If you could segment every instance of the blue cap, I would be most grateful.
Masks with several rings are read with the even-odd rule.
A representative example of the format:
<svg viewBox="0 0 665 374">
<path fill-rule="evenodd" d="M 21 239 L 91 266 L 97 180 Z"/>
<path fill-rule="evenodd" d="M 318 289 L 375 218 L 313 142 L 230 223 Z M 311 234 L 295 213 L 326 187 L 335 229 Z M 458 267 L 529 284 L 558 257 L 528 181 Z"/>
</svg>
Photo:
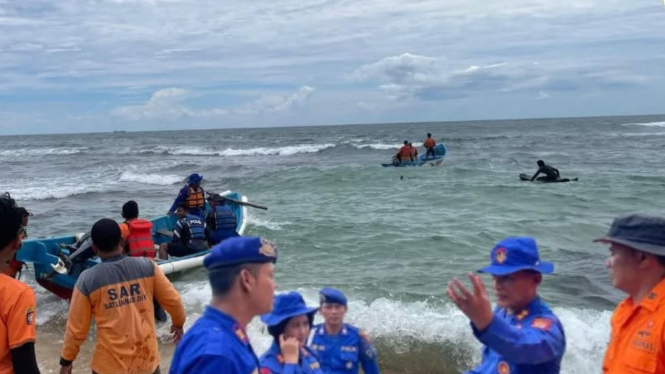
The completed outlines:
<svg viewBox="0 0 665 374">
<path fill-rule="evenodd" d="M 213 247 L 211 251 L 204 259 L 204 266 L 210 271 L 217 268 L 248 263 L 275 263 L 277 260 L 277 245 L 259 237 L 233 237 L 223 241 L 219 244 Z"/>
<path fill-rule="evenodd" d="M 307 307 L 303 298 L 298 292 L 290 292 L 289 293 L 277 295 L 275 297 L 273 310 L 269 313 L 261 316 L 261 320 L 269 326 L 275 326 L 288 319 L 297 316 L 314 314 L 319 309 L 316 307 Z"/>
<path fill-rule="evenodd" d="M 553 263 L 549 262 L 540 261 L 536 242 L 533 238 L 525 237 L 508 237 L 496 245 L 491 252 L 491 265 L 478 270 L 478 272 L 491 274 L 499 276 L 511 274 L 523 270 L 533 270 L 545 274 L 553 273 L 554 267 Z"/>
<path fill-rule="evenodd" d="M 188 182 L 189 184 L 201 182 L 203 178 L 203 176 L 196 173 L 192 174 L 188 177 Z"/>
<path fill-rule="evenodd" d="M 347 304 L 347 299 L 343 293 L 339 290 L 331 287 L 326 287 L 319 290 L 320 297 L 320 301 L 323 305 L 323 303 L 331 303 L 340 304 L 346 306 Z"/>
</svg>

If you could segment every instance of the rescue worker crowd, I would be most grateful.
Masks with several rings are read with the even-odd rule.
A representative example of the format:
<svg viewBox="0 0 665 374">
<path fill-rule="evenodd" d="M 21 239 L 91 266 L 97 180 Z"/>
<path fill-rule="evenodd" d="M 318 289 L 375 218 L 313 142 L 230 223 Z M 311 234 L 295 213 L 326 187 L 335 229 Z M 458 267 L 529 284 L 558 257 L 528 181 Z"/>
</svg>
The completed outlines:
<svg viewBox="0 0 665 374">
<path fill-rule="evenodd" d="M 87 340 L 92 318 L 96 325 L 96 343 L 90 370 L 100 374 L 130 373 L 145 374 L 161 372 L 154 313 L 154 305 L 162 305 L 171 317 L 173 342 L 177 345 L 168 373 L 289 374 L 326 374 L 379 373 L 376 349 L 362 330 L 344 322 L 348 307 L 347 297 L 339 290 L 327 286 L 319 291 L 320 305 L 308 306 L 297 291 L 276 295 L 275 267 L 278 257 L 277 245 L 263 238 L 234 236 L 223 238 L 204 259 L 212 294 L 211 302 L 188 330 L 183 332 L 186 315 L 180 295 L 145 249 L 123 248 L 127 243 L 143 243 L 147 238 L 131 236 L 137 226 L 138 206 L 131 202 L 122 209 L 127 222 L 120 224 L 110 219 L 101 219 L 94 224 L 90 233 L 94 253 L 101 259 L 101 263 L 86 270 L 78 278 L 72 295 L 60 361 L 60 374 L 71 373 L 81 345 Z M 566 348 L 565 329 L 559 319 L 537 293 L 544 275 L 554 272 L 554 264 L 540 259 L 536 240 L 528 237 L 508 237 L 495 245 L 490 254 L 490 264 L 477 272 L 491 275 L 497 307 L 492 309 L 488 293 L 479 275 L 468 273 L 471 289 L 457 279 L 450 280 L 446 291 L 449 298 L 469 318 L 471 331 L 483 346 L 481 363 L 466 374 L 559 373 Z M 611 332 L 601 372 L 606 374 L 665 373 L 665 218 L 642 214 L 631 214 L 615 218 L 606 236 L 596 240 L 609 245 L 608 266 L 614 287 L 627 293 L 628 297 L 618 305 L 611 320 Z M 28 285 L 5 274 L 0 274 L 0 374 L 39 374 L 34 346 L 36 309 L 34 293 Z M 18 207 L 8 193 L 0 198 L 0 265 L 6 267 L 26 237 L 27 211 Z M 259 316 L 273 340 L 270 348 L 258 358 L 246 333 L 248 324 Z M 200 221 L 205 209 L 195 216 L 188 211 L 179 213 L 182 219 L 193 216 Z M 185 224 L 183 220 L 174 237 L 184 237 Z M 321 313 L 325 322 L 314 326 L 315 313 Z M 190 236 L 204 238 L 206 234 L 194 233 L 190 226 Z M 186 209 L 177 202 L 174 209 Z"/>
</svg>

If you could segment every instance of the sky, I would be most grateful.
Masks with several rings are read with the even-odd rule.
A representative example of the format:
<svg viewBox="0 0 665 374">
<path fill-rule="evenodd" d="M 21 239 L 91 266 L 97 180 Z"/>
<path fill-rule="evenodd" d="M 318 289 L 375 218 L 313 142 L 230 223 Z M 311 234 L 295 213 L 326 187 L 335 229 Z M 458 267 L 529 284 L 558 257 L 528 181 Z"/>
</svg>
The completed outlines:
<svg viewBox="0 0 665 374">
<path fill-rule="evenodd" d="M 617 115 L 658 114 L 665 112 L 665 5 L 662 0 L 321 0 L 0 0 L 0 135 L 17 134 L 287 126 Z"/>
</svg>

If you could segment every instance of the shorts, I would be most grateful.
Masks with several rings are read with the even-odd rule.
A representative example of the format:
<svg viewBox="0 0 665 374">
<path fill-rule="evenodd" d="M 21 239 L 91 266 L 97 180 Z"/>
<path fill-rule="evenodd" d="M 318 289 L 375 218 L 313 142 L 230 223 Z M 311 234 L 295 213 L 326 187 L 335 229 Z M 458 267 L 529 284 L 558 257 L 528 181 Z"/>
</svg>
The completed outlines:
<svg viewBox="0 0 665 374">
<path fill-rule="evenodd" d="M 177 257 L 182 257 L 192 255 L 201 251 L 193 248 L 192 248 L 185 244 L 179 243 L 167 243 L 167 251 L 169 255 Z"/>
</svg>

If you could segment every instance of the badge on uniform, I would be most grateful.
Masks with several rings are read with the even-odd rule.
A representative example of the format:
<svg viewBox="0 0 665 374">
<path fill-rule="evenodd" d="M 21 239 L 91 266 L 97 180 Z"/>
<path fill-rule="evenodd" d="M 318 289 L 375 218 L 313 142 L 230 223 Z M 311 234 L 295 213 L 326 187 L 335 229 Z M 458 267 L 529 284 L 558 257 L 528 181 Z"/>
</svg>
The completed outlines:
<svg viewBox="0 0 665 374">
<path fill-rule="evenodd" d="M 35 308 L 31 307 L 27 309 L 26 310 L 26 325 L 31 326 L 34 321 L 34 309 Z"/>
<path fill-rule="evenodd" d="M 504 361 L 502 361 L 498 364 L 497 369 L 498 373 L 501 374 L 510 374 L 510 366 Z"/>
<path fill-rule="evenodd" d="M 259 249 L 259 253 L 267 257 L 276 257 L 276 244 L 264 239 L 261 239 L 261 246 Z"/>
<path fill-rule="evenodd" d="M 553 321 L 549 319 L 543 318 L 538 318 L 534 319 L 531 325 L 534 328 L 544 330 L 548 330 L 551 328 Z"/>
</svg>

